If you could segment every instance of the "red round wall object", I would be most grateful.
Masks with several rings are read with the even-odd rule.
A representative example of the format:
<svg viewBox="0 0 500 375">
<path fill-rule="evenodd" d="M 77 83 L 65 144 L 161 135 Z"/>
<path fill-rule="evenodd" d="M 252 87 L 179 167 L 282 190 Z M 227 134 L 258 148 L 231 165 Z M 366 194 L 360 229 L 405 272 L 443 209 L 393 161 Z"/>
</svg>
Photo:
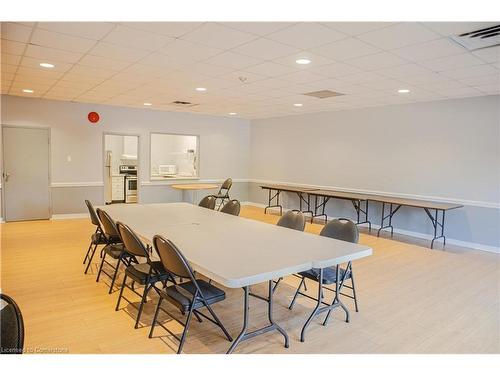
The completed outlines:
<svg viewBox="0 0 500 375">
<path fill-rule="evenodd" d="M 98 113 L 96 112 L 90 112 L 88 115 L 88 120 L 92 123 L 96 123 L 98 122 L 100 118 Z"/>
</svg>

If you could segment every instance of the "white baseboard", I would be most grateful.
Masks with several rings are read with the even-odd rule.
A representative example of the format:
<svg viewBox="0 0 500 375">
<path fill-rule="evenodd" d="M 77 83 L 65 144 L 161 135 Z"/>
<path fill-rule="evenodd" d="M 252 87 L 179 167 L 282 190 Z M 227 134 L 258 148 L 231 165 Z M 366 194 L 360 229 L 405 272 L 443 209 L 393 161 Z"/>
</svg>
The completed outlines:
<svg viewBox="0 0 500 375">
<path fill-rule="evenodd" d="M 87 213 L 79 213 L 77 214 L 54 214 L 51 216 L 51 220 L 57 220 L 76 219 L 89 218 L 89 214 Z"/>
<path fill-rule="evenodd" d="M 447 243 L 449 244 L 467 248 L 477 250 L 500 254 L 500 247 L 476 243 L 468 242 L 450 238 L 447 237 Z M 432 240 L 433 236 L 428 234 L 401 229 L 394 227 L 394 233 L 400 234 L 421 239 Z M 265 208 L 267 205 L 259 203 L 246 201 L 241 204 L 255 206 L 261 208 Z M 380 227 L 380 225 L 372 224 L 372 230 L 378 230 Z M 441 240 L 437 240 L 434 244 L 439 244 L 443 242 Z M 368 227 L 368 224 L 362 224 L 359 226 Z M 288 210 L 287 208 L 283 207 L 283 211 Z M 269 210 L 274 210 L 271 207 Z M 275 210 L 279 210 L 276 207 Z"/>
</svg>

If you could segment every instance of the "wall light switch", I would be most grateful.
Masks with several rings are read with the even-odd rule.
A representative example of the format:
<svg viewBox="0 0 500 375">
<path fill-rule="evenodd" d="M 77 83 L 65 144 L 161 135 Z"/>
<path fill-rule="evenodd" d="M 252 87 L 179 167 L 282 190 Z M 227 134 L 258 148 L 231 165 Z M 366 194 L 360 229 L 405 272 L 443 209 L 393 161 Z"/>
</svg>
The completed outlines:
<svg viewBox="0 0 500 375">
<path fill-rule="evenodd" d="M 68 161 L 66 162 L 71 162 L 72 160 L 72 159 L 71 155 L 67 155 L 66 160 Z"/>
</svg>

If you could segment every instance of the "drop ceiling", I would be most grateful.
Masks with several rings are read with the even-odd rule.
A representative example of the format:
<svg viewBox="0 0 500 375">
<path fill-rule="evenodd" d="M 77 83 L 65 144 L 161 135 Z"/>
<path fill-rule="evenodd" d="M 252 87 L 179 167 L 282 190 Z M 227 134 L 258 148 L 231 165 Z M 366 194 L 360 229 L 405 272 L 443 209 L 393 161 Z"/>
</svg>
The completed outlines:
<svg viewBox="0 0 500 375">
<path fill-rule="evenodd" d="M 252 119 L 396 104 L 439 100 L 451 98 L 500 94 L 500 46 L 470 52 L 451 40 L 450 36 L 494 25 L 490 23 L 453 22 L 431 23 L 334 22 L 328 23 L 214 23 L 173 22 L 105 23 L 60 22 L 18 23 L 3 22 L 1 26 L 1 93 L 10 95 L 144 108 L 144 103 L 151 103 L 150 109 L 191 112 L 223 116 L 233 116 Z M 320 99 L 302 94 L 322 90 L 339 92 L 345 95 Z M 198 104 L 187 109 L 170 104 L 179 100 Z M 310 59 L 309 65 L 296 64 L 296 59 Z M 41 68 L 40 63 L 55 64 L 53 69 Z M 406 94 L 398 94 L 399 89 L 411 90 Z M 34 93 L 25 93 L 22 89 L 32 89 Z M 202 86 L 207 91 L 195 91 Z"/>
</svg>

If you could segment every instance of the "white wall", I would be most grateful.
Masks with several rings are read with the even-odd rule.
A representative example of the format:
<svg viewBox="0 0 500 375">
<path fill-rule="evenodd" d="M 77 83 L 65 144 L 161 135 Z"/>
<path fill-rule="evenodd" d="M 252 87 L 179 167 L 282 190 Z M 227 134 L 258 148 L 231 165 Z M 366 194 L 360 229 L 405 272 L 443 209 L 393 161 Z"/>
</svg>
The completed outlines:
<svg viewBox="0 0 500 375">
<path fill-rule="evenodd" d="M 94 187 L 93 198 L 102 202 L 103 164 L 103 132 L 136 134 L 140 136 L 139 151 L 139 177 L 144 185 L 140 197 L 146 201 L 163 199 L 168 189 L 171 199 L 181 199 L 163 185 L 159 186 L 159 181 L 148 187 L 150 166 L 149 145 L 151 132 L 187 134 L 195 134 L 200 136 L 200 179 L 224 179 L 228 177 L 235 179 L 248 178 L 249 166 L 249 121 L 239 119 L 160 111 L 149 109 L 137 109 L 112 106 L 33 99 L 2 95 L 1 100 L 1 122 L 6 125 L 43 126 L 51 128 L 51 163 L 52 173 L 53 195 L 55 213 L 72 213 L 76 207 L 80 210 L 84 208 L 81 204 L 69 207 L 69 203 L 87 191 L 86 187 Z M 87 119 L 87 114 L 93 110 L 100 114 L 100 122 L 93 126 Z M 79 190 L 78 194 L 59 190 L 69 185 L 76 185 L 74 191 Z M 67 155 L 71 155 L 72 162 L 67 161 Z"/>
<path fill-rule="evenodd" d="M 421 198 L 435 198 L 462 202 L 475 207 L 489 208 L 495 211 L 482 218 L 463 217 L 462 223 L 456 224 L 458 231 L 457 236 L 465 235 L 468 240 L 500 246 L 498 238 L 500 194 L 500 96 L 471 98 L 310 114 L 252 121 L 251 142 L 251 175 L 253 179 L 307 184 L 383 193 L 404 194 Z M 413 230 L 428 232 L 430 227 L 427 223 L 424 227 L 412 226 Z M 448 214 L 452 221 L 466 211 L 458 211 Z M 487 233 L 479 232 L 481 228 L 470 229 L 477 224 L 489 229 Z M 264 200 L 265 196 L 253 194 L 254 199 Z M 400 223 L 406 219 L 404 214 L 397 219 Z"/>
</svg>

